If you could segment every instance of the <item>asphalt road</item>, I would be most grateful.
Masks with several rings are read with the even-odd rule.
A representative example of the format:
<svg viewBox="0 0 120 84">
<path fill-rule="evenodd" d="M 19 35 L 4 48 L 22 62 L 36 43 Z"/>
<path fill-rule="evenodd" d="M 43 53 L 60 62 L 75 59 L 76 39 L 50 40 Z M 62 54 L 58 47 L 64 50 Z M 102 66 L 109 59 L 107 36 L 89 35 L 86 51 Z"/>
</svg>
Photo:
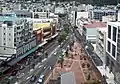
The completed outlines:
<svg viewBox="0 0 120 84">
<path fill-rule="evenodd" d="M 45 52 L 47 52 L 49 56 L 48 57 L 46 60 L 41 63 L 40 64 L 39 59 L 34 60 L 30 61 L 33 62 L 31 64 L 35 63 L 36 61 L 37 66 L 36 64 L 34 70 L 31 69 L 31 72 L 30 70 L 31 66 L 30 68 L 29 66 L 25 68 L 25 69 L 20 72 L 21 77 L 17 79 L 14 78 L 15 80 L 19 82 L 19 84 L 29 84 L 33 84 L 37 82 L 37 79 L 34 83 L 32 82 L 33 83 L 30 82 L 30 78 L 32 75 L 36 75 L 37 78 L 39 78 L 40 74 L 42 74 L 47 75 L 50 71 L 51 70 L 47 70 L 43 68 L 47 65 L 48 66 L 54 66 L 57 60 L 57 55 L 58 55 L 61 53 L 61 49 L 65 49 L 65 51 L 67 47 L 70 42 L 70 40 L 73 38 L 71 36 L 67 38 L 68 39 L 64 41 L 62 45 L 62 48 L 60 48 L 58 42 L 57 44 L 57 39 L 48 46 L 45 48 Z M 54 51 L 55 53 L 57 50 L 57 54 L 56 56 L 53 55 Z M 15 83 L 10 83 L 13 84 Z M 62 25 L 61 27 L 63 27 Z"/>
<path fill-rule="evenodd" d="M 41 64 L 43 65 L 40 70 L 39 68 L 38 70 L 39 71 L 33 74 L 37 75 L 37 79 L 34 83 L 35 84 L 36 84 L 38 79 L 39 79 L 39 77 L 41 74 L 48 75 L 48 73 L 52 70 L 48 69 L 47 70 L 43 69 L 43 67 L 47 65 L 48 66 L 52 66 L 52 68 L 55 64 L 57 60 L 58 56 L 61 52 L 61 49 L 66 49 L 70 42 L 71 37 L 70 37 L 63 43 L 63 47 L 62 48 L 58 47 L 58 49 L 57 49 L 53 52 L 57 52 L 57 53 L 56 57 L 53 53 L 51 54 L 50 55 L 47 60 L 43 63 Z M 32 83 L 34 82 L 30 83 L 30 81 L 29 81 L 24 84 L 34 84 Z"/>
<path fill-rule="evenodd" d="M 39 71 L 43 71 L 41 66 L 41 68 L 38 67 L 38 68 L 34 69 L 33 71 L 29 72 L 30 69 L 29 69 L 29 67 L 26 68 L 26 69 L 25 68 L 23 73 L 25 73 L 24 76 L 22 76 L 22 78 L 18 79 L 21 83 L 20 84 L 26 84 L 25 82 L 29 81 L 29 80 L 25 80 L 30 77 L 31 75 L 34 75 L 34 73 L 39 73 L 37 72 L 39 70 Z M 46 50 L 45 50 L 48 53 L 49 56 L 51 53 L 58 46 L 58 43 L 56 42 Z M 46 61 L 42 63 L 39 62 L 39 66 L 47 63 Z M 35 61 L 32 61 L 31 65 L 33 63 L 35 63 Z M 50 58 L 48 57 L 47 61 L 49 61 Z M 40 70 L 39 69 L 40 69 Z M 40 73 L 41 73 L 41 72 Z"/>
<path fill-rule="evenodd" d="M 70 42 L 70 41 L 72 38 L 70 35 L 67 39 L 67 40 L 64 41 L 62 45 L 62 48 L 60 48 L 58 43 L 57 42 L 56 40 L 52 46 L 50 46 L 50 48 L 45 51 L 47 52 L 49 56 L 48 57 L 44 62 L 40 63 L 37 65 L 36 66 L 34 70 L 30 72 L 27 70 L 24 72 L 26 74 L 21 78 L 17 80 L 20 81 L 20 84 L 35 84 L 34 83 L 36 84 L 37 80 L 33 83 L 34 82 L 31 83 L 30 81 L 30 77 L 33 75 L 35 75 L 37 78 L 38 79 L 41 73 L 42 74 L 47 75 L 50 71 L 51 70 L 46 70 L 43 68 L 47 65 L 48 66 L 54 66 L 57 60 L 57 55 L 59 55 L 61 53 L 61 49 L 65 49 L 65 51 L 67 47 Z M 57 52 L 57 54 L 55 57 L 53 54 L 55 52 Z"/>
</svg>

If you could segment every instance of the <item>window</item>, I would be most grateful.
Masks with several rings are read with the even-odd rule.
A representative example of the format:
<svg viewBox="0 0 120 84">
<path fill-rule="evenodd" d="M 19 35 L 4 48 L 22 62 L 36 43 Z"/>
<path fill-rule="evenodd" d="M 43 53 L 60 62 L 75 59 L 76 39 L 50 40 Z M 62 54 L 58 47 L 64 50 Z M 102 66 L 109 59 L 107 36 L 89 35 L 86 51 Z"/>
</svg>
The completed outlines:
<svg viewBox="0 0 120 84">
<path fill-rule="evenodd" d="M 111 48 L 111 44 L 108 40 L 107 50 L 110 54 Z"/>
<path fill-rule="evenodd" d="M 112 26 L 108 25 L 108 38 L 112 39 L 111 38 L 111 27 Z"/>
<path fill-rule="evenodd" d="M 11 36 L 10 32 L 9 35 L 10 36 Z"/>
<path fill-rule="evenodd" d="M 16 42 L 16 38 L 15 37 L 14 42 Z"/>
<path fill-rule="evenodd" d="M 4 34 L 5 36 L 5 33 Z"/>
<path fill-rule="evenodd" d="M 112 56 L 115 57 L 116 46 L 113 44 L 112 45 Z"/>
<path fill-rule="evenodd" d="M 3 44 L 6 45 L 6 43 Z"/>
<path fill-rule="evenodd" d="M 6 50 L 6 48 L 3 49 Z"/>
<path fill-rule="evenodd" d="M 5 38 L 4 39 L 5 41 Z"/>
<path fill-rule="evenodd" d="M 116 41 L 116 38 L 117 28 L 115 27 L 113 27 L 113 41 L 117 42 Z"/>
<path fill-rule="evenodd" d="M 10 37 L 9 40 L 10 41 L 11 41 Z"/>
</svg>

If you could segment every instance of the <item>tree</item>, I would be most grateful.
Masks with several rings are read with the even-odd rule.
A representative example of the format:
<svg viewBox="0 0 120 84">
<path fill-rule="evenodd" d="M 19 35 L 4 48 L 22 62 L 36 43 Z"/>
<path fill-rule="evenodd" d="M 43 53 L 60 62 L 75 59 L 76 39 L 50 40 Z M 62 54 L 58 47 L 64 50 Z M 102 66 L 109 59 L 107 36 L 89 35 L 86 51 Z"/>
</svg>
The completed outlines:
<svg viewBox="0 0 120 84">
<path fill-rule="evenodd" d="M 67 33 L 63 31 L 62 34 L 61 34 L 59 39 L 58 42 L 60 42 L 60 43 L 64 41 L 65 39 L 66 41 Z"/>
<path fill-rule="evenodd" d="M 60 62 L 61 68 L 63 68 L 64 56 L 65 55 L 60 55 L 58 61 L 59 64 Z"/>
<path fill-rule="evenodd" d="M 69 30 L 69 25 L 67 24 L 62 25 L 64 26 L 64 30 L 68 35 L 70 28 Z"/>
</svg>

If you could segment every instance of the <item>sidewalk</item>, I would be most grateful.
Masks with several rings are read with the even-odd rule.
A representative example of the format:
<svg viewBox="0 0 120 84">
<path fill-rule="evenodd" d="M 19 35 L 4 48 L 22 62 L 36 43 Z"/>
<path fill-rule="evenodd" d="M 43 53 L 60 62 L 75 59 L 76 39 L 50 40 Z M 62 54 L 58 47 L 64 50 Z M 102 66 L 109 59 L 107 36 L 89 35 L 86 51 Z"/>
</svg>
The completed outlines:
<svg viewBox="0 0 120 84">
<path fill-rule="evenodd" d="M 71 71 L 73 72 L 75 76 L 76 84 L 80 84 L 85 82 L 88 81 L 86 82 L 91 81 L 89 82 L 96 80 L 100 80 L 100 76 L 99 78 L 97 74 L 100 72 L 96 72 L 94 68 L 92 67 L 94 67 L 89 59 L 81 47 L 82 46 L 78 43 L 76 42 L 75 42 L 73 47 L 72 45 L 72 52 L 70 49 L 68 52 L 68 56 L 64 58 L 63 67 L 64 68 L 61 68 L 61 64 L 60 63 L 56 63 L 55 67 L 52 72 L 47 79 L 44 84 L 50 84 L 49 82 L 54 79 L 56 81 L 58 77 L 59 77 L 61 73 L 67 72 L 71 72 Z"/>
<path fill-rule="evenodd" d="M 116 84 L 114 80 L 114 75 L 111 71 L 111 73 L 108 71 L 110 71 L 108 67 L 107 66 L 105 70 L 105 66 L 99 66 L 97 67 L 98 69 L 101 73 L 103 75 L 106 77 L 106 82 L 109 84 Z"/>
</svg>

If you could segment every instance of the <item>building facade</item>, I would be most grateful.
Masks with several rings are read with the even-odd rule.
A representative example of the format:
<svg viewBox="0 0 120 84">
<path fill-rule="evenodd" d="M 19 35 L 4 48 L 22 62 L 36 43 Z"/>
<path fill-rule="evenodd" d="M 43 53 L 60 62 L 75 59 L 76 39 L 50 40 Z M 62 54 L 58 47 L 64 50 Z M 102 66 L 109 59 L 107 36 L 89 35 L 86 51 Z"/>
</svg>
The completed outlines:
<svg viewBox="0 0 120 84">
<path fill-rule="evenodd" d="M 118 22 L 109 22 L 107 26 L 107 32 L 108 30 L 107 37 L 106 41 L 107 39 L 106 44 L 106 66 L 110 69 L 110 73 L 111 71 L 114 75 L 114 78 L 117 83 L 118 84 L 120 83 L 120 23 Z"/>
<path fill-rule="evenodd" d="M 8 55 L 12 57 L 14 57 L 12 56 L 13 54 L 15 58 L 16 57 L 17 57 L 21 56 L 31 49 L 36 46 L 36 38 L 34 34 L 33 33 L 33 24 L 32 20 L 28 19 L 23 19 L 17 18 L 15 14 L 6 14 L 6 16 L 1 16 L 0 19 L 1 24 L 0 28 L 1 26 L 0 31 L 0 40 L 1 38 L 0 47 L 0 52 L 1 56 L 0 57 L 8 58 L 8 57 L 4 55 Z"/>
<path fill-rule="evenodd" d="M 105 63 L 105 58 L 106 54 L 105 56 L 106 52 L 106 29 L 108 28 L 104 27 L 106 28 L 98 28 L 97 31 L 96 46 L 96 52 L 97 54 L 103 62 L 104 65 Z"/>
<path fill-rule="evenodd" d="M 93 19 L 102 21 L 102 16 L 114 15 L 118 14 L 116 12 L 116 10 L 108 9 L 94 9 L 90 11 L 90 17 Z"/>
</svg>

